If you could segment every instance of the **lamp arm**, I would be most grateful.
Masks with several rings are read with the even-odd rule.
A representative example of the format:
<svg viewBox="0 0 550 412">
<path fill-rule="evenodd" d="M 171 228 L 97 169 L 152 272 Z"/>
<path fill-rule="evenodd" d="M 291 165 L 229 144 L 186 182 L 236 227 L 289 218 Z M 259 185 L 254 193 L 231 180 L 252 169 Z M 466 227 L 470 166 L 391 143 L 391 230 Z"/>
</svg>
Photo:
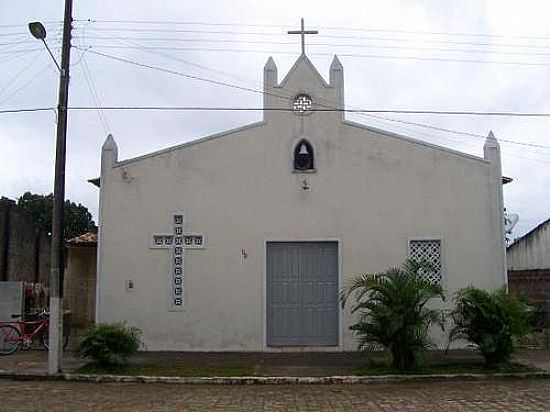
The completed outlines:
<svg viewBox="0 0 550 412">
<path fill-rule="evenodd" d="M 54 62 L 60 73 L 62 70 L 55 58 L 49 47 L 46 42 L 45 39 L 42 39 L 43 42 L 46 48 Z"/>
</svg>

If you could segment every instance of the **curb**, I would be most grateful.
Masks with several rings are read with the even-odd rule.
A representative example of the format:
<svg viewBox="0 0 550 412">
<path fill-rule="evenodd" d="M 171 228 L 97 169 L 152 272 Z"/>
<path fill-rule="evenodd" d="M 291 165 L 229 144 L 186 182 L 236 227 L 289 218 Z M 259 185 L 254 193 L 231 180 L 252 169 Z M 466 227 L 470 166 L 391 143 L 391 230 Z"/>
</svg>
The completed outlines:
<svg viewBox="0 0 550 412">
<path fill-rule="evenodd" d="M 225 385 L 277 385 L 314 384 L 371 384 L 449 381 L 457 380 L 482 381 L 493 379 L 550 379 L 550 372 L 501 373 L 489 374 L 442 374 L 420 375 L 391 375 L 369 376 L 340 376 L 318 377 L 181 377 L 105 375 L 94 375 L 70 373 L 61 373 L 54 375 L 49 375 L 45 372 L 36 372 L 32 373 L 0 371 L 0 378 L 5 379 L 83 382 L 98 383 L 155 383 L 178 384 L 202 384 Z"/>
</svg>

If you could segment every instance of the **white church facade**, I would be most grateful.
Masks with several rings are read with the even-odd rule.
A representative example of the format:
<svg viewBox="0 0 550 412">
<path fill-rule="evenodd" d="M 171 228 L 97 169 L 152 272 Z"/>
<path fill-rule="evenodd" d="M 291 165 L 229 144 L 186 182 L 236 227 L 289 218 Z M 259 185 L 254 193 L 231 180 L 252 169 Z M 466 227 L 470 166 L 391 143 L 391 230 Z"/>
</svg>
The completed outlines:
<svg viewBox="0 0 550 412">
<path fill-rule="evenodd" d="M 492 132 L 486 141 L 482 158 L 345 120 L 344 107 L 344 72 L 336 56 L 330 68 L 329 81 L 325 81 L 304 53 L 280 82 L 274 61 L 270 58 L 264 69 L 264 109 L 262 121 L 132 159 L 119 160 L 115 140 L 110 136 L 102 148 L 100 186 L 100 219 L 96 321 L 101 322 L 125 321 L 142 329 L 147 350 L 230 351 L 356 350 L 356 341 L 348 327 L 354 322 L 347 308 L 342 310 L 337 299 L 338 291 L 353 275 L 384 270 L 401 264 L 408 256 L 429 258 L 436 267 L 431 280 L 441 283 L 450 297 L 457 289 L 470 285 L 491 289 L 506 285 L 500 150 Z M 433 302 L 437 305 L 448 305 L 452 302 Z"/>
</svg>

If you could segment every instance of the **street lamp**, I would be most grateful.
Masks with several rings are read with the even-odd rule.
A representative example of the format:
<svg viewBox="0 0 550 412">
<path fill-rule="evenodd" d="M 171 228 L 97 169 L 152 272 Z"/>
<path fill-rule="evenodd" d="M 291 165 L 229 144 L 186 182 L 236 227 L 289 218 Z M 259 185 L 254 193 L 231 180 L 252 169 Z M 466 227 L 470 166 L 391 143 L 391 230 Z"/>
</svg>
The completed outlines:
<svg viewBox="0 0 550 412">
<path fill-rule="evenodd" d="M 29 30 L 33 37 L 43 42 L 46 48 L 53 60 L 56 66 L 60 72 L 62 71 L 58 63 L 52 53 L 45 40 L 47 35 L 46 30 L 44 26 L 41 22 L 32 22 L 28 24 Z"/>
<path fill-rule="evenodd" d="M 49 284 L 50 296 L 49 338 L 48 361 L 48 371 L 51 376 L 61 371 L 62 355 L 63 317 L 62 319 L 63 297 L 64 260 L 64 209 L 65 187 L 66 145 L 70 60 L 72 20 L 72 10 L 73 0 L 65 0 L 65 7 L 63 25 L 63 36 L 61 58 L 61 68 L 45 41 L 46 35 L 46 30 L 41 22 L 33 22 L 28 25 L 30 32 L 34 38 L 42 41 L 56 65 L 60 73 L 57 115 L 56 147 L 53 200 L 51 251 Z"/>
<path fill-rule="evenodd" d="M 46 30 L 42 23 L 38 22 L 32 22 L 28 25 L 31 33 L 36 39 L 43 40 L 46 38 Z"/>
</svg>

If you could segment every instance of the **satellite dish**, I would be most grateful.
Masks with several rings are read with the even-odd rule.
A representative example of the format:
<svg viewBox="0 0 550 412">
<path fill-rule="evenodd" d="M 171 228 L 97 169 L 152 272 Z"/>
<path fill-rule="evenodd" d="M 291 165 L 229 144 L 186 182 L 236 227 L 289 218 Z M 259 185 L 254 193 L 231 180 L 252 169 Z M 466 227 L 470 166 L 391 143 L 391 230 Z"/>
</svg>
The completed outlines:
<svg viewBox="0 0 550 412">
<path fill-rule="evenodd" d="M 510 214 L 506 213 L 505 218 L 505 231 L 507 234 L 511 234 L 513 229 L 518 222 L 519 220 L 519 215 L 514 213 Z"/>
</svg>

